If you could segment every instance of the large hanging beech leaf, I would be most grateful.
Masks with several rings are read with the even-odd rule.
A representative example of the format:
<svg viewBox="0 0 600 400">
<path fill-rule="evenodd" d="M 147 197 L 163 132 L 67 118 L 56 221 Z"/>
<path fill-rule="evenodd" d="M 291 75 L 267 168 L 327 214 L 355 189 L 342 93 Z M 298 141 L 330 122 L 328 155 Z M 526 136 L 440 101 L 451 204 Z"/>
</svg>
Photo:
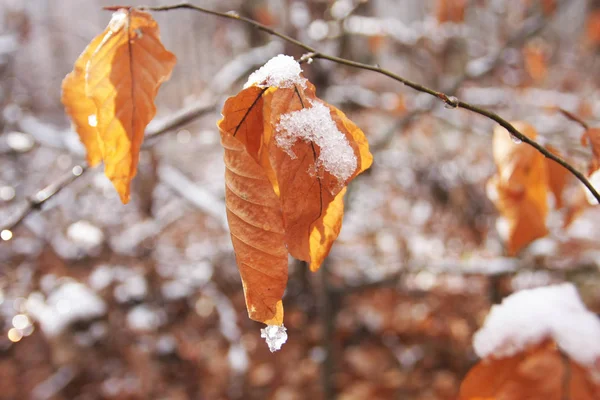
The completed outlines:
<svg viewBox="0 0 600 400">
<path fill-rule="evenodd" d="M 554 344 L 547 343 L 511 357 L 495 359 L 484 359 L 471 369 L 461 384 L 459 400 L 509 400 L 592 400 L 600 398 L 600 387 L 593 380 L 588 370 L 569 359 L 558 350 Z"/>
<path fill-rule="evenodd" d="M 88 159 L 97 163 L 97 149 L 89 138 L 91 134 L 89 129 L 85 125 L 85 114 L 96 115 L 97 142 L 102 159 L 105 164 L 105 173 L 114 185 L 124 203 L 129 201 L 130 183 L 137 171 L 139 152 L 144 136 L 144 130 L 156 113 L 154 99 L 162 82 L 168 79 L 176 61 L 175 56 L 166 50 L 160 41 L 158 26 L 149 14 L 135 9 L 122 9 L 114 13 L 108 26 L 102 34 L 95 38 L 77 62 L 72 78 L 67 77 L 65 83 L 67 95 L 62 98 L 69 113 L 74 119 L 76 127 L 88 151 Z M 83 65 L 85 64 L 85 97 L 81 96 L 81 78 Z M 90 99 L 95 106 L 97 112 L 91 114 Z"/>
<path fill-rule="evenodd" d="M 227 215 L 233 244 L 243 284 L 247 307 L 250 318 L 271 325 L 281 325 L 283 321 L 283 309 L 281 300 L 287 283 L 287 267 L 288 257 L 284 242 L 283 222 L 277 198 L 265 173 L 236 138 L 224 132 L 222 136 L 222 144 L 225 150 L 226 178 L 226 199 Z"/>
<path fill-rule="evenodd" d="M 225 150 L 226 181 L 226 201 L 228 221 L 235 253 L 243 284 L 247 307 L 250 318 L 271 325 L 281 325 L 283 321 L 283 309 L 281 300 L 287 283 L 287 251 L 285 247 L 283 221 L 278 198 L 266 173 L 258 161 L 262 145 L 262 88 L 252 87 L 225 102 L 223 112 L 224 118 L 219 122 L 222 144 Z"/>
<path fill-rule="evenodd" d="M 546 217 L 548 213 L 547 194 L 549 189 L 546 162 L 545 158 L 532 147 L 513 142 L 508 132 L 503 127 L 499 127 L 494 131 L 493 144 L 493 153 L 498 172 L 490 181 L 489 185 L 494 188 L 497 195 L 492 199 L 500 212 L 508 223 L 507 251 L 509 255 L 514 255 L 522 248 L 535 239 L 545 236 L 548 232 L 546 225 Z M 521 132 L 530 138 L 534 140 L 537 134 L 533 127 L 525 123 L 516 122 L 512 124 Z"/>
<path fill-rule="evenodd" d="M 342 112 L 318 99 L 314 87 L 300 75 L 300 67 L 291 57 L 278 56 L 252 75 L 244 90 L 226 101 L 219 123 L 227 168 L 226 177 L 226 196 L 230 228 L 238 265 L 243 281 L 250 318 L 272 325 L 282 323 L 281 299 L 287 278 L 287 254 L 311 263 L 311 270 L 317 270 L 329 252 L 341 229 L 343 214 L 343 198 L 347 185 L 352 179 L 371 165 L 372 159 L 365 136 Z"/>
</svg>

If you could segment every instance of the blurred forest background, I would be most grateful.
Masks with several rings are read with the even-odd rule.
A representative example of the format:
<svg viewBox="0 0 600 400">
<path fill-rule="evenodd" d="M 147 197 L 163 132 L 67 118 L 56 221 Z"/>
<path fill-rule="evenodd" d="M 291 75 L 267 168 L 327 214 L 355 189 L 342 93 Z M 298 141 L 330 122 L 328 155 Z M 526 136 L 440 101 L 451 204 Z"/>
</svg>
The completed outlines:
<svg viewBox="0 0 600 400">
<path fill-rule="evenodd" d="M 486 195 L 486 182 L 495 171 L 491 153 L 492 121 L 465 111 L 445 108 L 442 103 L 380 75 L 318 60 L 302 67 L 322 98 L 342 109 L 367 134 L 375 159 L 374 166 L 351 185 L 342 233 L 322 271 L 312 275 L 303 264 L 291 261 L 288 288 L 284 300 L 289 341 L 273 355 L 260 337 L 261 324 L 249 320 L 224 216 L 224 168 L 216 123 L 223 100 L 238 91 L 249 73 L 280 52 L 299 57 L 302 51 L 243 24 L 190 11 L 155 12 L 164 45 L 179 58 L 172 78 L 159 90 L 157 123 L 168 121 L 184 108 L 216 104 L 201 117 L 160 137 L 142 153 L 130 204 L 124 206 L 100 167 L 89 171 L 31 213 L 0 240 L 0 400 L 126 399 L 454 399 L 463 376 L 476 360 L 470 341 L 492 305 L 516 290 L 564 281 L 576 282 L 588 307 L 600 312 L 600 209 L 584 206 L 582 185 L 571 179 L 563 197 L 566 206 L 548 216 L 549 236 L 536 241 L 513 258 L 507 258 L 495 208 Z M 331 54 L 381 66 L 420 83 L 497 112 L 506 119 L 527 121 L 537 128 L 542 142 L 554 144 L 581 171 L 586 171 L 591 152 L 578 141 L 584 129 L 557 111 L 558 107 L 578 115 L 594 127 L 599 124 L 600 0 L 251 0 L 195 1 L 191 3 L 222 11 L 235 10 Z M 28 199 L 84 162 L 84 152 L 60 104 L 60 83 L 88 42 L 103 30 L 112 15 L 100 8 L 115 3 L 107 0 L 0 0 L 0 229 L 21 215 Z M 169 1 L 131 1 L 127 5 L 159 5 Z"/>
</svg>

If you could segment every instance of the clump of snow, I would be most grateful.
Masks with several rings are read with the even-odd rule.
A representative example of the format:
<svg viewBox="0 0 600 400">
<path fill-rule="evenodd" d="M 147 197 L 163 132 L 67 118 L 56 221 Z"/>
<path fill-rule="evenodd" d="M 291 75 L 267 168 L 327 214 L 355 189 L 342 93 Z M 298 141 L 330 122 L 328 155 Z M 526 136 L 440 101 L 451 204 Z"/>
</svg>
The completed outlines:
<svg viewBox="0 0 600 400">
<path fill-rule="evenodd" d="M 126 320 L 128 328 L 135 331 L 144 332 L 149 332 L 157 329 L 164 323 L 164 318 L 161 313 L 145 305 L 138 305 L 130 310 L 126 316 Z"/>
<path fill-rule="evenodd" d="M 331 116 L 330 111 L 323 103 L 316 101 L 311 101 L 311 107 L 282 115 L 276 129 L 277 134 L 275 138 L 277 146 L 283 149 L 293 160 L 297 157 L 291 149 L 298 140 L 315 143 L 320 149 L 320 153 L 316 162 L 315 168 L 322 167 L 340 181 L 345 182 L 355 171 L 357 167 L 357 159 L 353 149 L 346 137 L 337 127 Z"/>
<path fill-rule="evenodd" d="M 145 298 L 148 292 L 148 285 L 146 279 L 143 275 L 134 274 L 121 281 L 122 283 L 116 286 L 114 290 L 114 295 L 118 302 L 122 303 L 130 301 L 137 301 L 141 300 Z"/>
<path fill-rule="evenodd" d="M 592 366 L 600 360 L 600 319 L 593 313 L 587 310 L 580 298 L 574 285 L 567 283 L 550 286 L 517 292 L 503 300 L 502 304 L 493 306 L 482 328 L 475 334 L 473 343 L 476 353 L 481 357 L 508 357 L 516 354 L 528 347 L 538 344 L 547 339 L 553 340 L 573 360 L 585 366 Z"/>
<path fill-rule="evenodd" d="M 124 9 L 120 9 L 112 15 L 111 19 L 108 26 L 111 32 L 114 33 L 118 32 L 126 24 L 128 17 L 128 10 Z"/>
<path fill-rule="evenodd" d="M 84 249 L 89 250 L 101 245 L 105 239 L 102 230 L 89 222 L 84 220 L 80 220 L 70 225 L 67 230 L 67 237 L 78 246 Z"/>
<path fill-rule="evenodd" d="M 281 326 L 275 325 L 267 325 L 267 327 L 261 330 L 261 338 L 265 338 L 265 340 L 271 352 L 274 352 L 281 349 L 281 346 L 286 342 L 288 337 L 286 332 L 286 328 L 282 325 Z"/>
<path fill-rule="evenodd" d="M 596 190 L 598 192 L 600 192 L 600 169 L 598 169 L 590 175 L 589 180 L 589 181 Z M 598 204 L 598 202 L 594 196 L 591 191 L 586 188 L 585 191 L 586 197 L 590 205 L 594 205 Z"/>
<path fill-rule="evenodd" d="M 262 87 L 267 87 L 290 88 L 296 85 L 306 89 L 306 79 L 300 75 L 302 71 L 299 64 L 293 57 L 280 54 L 271 59 L 262 67 L 250 75 L 244 87 L 245 88 L 255 85 Z"/>
<path fill-rule="evenodd" d="M 44 300 L 44 296 L 40 293 L 32 293 L 27 300 L 26 305 L 26 309 L 29 314 L 40 323 L 41 328 L 47 336 L 53 337 L 58 335 L 71 324 L 77 321 L 84 321 L 93 319 L 102 316 L 106 313 L 106 306 L 103 300 L 94 292 L 88 287 L 80 283 L 71 281 L 67 281 L 58 287 Z"/>
</svg>

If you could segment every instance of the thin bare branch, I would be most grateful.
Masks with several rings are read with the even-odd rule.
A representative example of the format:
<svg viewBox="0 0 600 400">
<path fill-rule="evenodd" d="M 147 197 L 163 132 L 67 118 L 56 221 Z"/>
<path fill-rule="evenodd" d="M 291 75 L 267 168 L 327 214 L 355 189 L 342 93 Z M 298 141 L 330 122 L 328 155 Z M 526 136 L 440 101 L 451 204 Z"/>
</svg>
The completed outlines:
<svg viewBox="0 0 600 400">
<path fill-rule="evenodd" d="M 80 177 L 90 168 L 85 162 L 74 166 L 70 172 L 66 174 L 56 181 L 38 191 L 24 201 L 24 204 L 16 215 L 13 216 L 11 220 L 0 227 L 0 232 L 5 231 L 11 231 L 21 224 L 26 217 L 36 210 L 40 210 L 43 204 Z M 152 140 L 164 134 L 184 125 L 189 123 L 207 113 L 215 110 L 216 103 L 200 103 L 183 109 L 171 116 L 163 122 L 159 122 L 152 128 L 147 129 L 146 133 L 146 137 L 143 148 L 148 148 Z"/>
<path fill-rule="evenodd" d="M 252 19 L 241 16 L 234 12 L 221 12 L 186 3 L 158 6 L 140 6 L 139 8 L 151 11 L 168 11 L 180 9 L 186 9 L 220 17 L 244 22 L 262 31 L 286 41 L 303 49 L 310 53 L 307 58 L 328 60 L 338 64 L 375 72 L 384 75 L 417 91 L 426 93 L 440 100 L 450 108 L 461 108 L 491 119 L 505 128 L 515 137 L 534 148 L 546 157 L 558 163 L 572 173 L 577 179 L 583 183 L 586 187 L 600 203 L 600 196 L 598 192 L 584 175 L 562 158 L 551 153 L 541 145 L 527 137 L 516 129 L 512 124 L 495 113 L 460 100 L 444 93 L 410 80 L 377 65 L 371 65 L 323 53 L 312 47 L 298 40 L 277 31 Z M 525 35 L 529 35 L 538 31 L 539 27 L 534 24 L 527 24 Z M 116 10 L 117 6 L 106 7 L 107 10 Z"/>
<path fill-rule="evenodd" d="M 560 107 L 555 108 L 566 118 L 578 124 L 586 130 L 590 129 L 589 128 L 589 125 L 582 119 L 573 113 Z"/>
</svg>

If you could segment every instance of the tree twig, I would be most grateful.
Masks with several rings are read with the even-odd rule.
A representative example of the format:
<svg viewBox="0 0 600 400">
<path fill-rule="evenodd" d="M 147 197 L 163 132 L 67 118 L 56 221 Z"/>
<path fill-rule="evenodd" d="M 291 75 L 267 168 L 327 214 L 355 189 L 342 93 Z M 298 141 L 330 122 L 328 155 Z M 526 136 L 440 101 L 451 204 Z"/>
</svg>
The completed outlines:
<svg viewBox="0 0 600 400">
<path fill-rule="evenodd" d="M 12 217 L 12 220 L 0 227 L 0 232 L 13 230 L 22 223 L 25 218 L 33 212 L 40 209 L 44 203 L 60 192 L 63 189 L 83 175 L 90 167 L 84 162 L 73 167 L 71 171 L 26 199 L 24 205 L 18 213 Z M 162 122 L 158 121 L 154 127 L 147 129 L 144 144 L 141 148 L 147 148 L 151 145 L 151 141 L 165 133 L 184 125 L 215 109 L 216 103 L 200 103 L 190 107 L 182 109 Z"/>
<path fill-rule="evenodd" d="M 567 110 L 557 106 L 556 110 L 560 112 L 564 117 L 580 125 L 583 129 L 587 130 L 589 129 L 589 125 L 582 119 L 573 113 Z"/>
<path fill-rule="evenodd" d="M 319 59 L 328 60 L 338 64 L 375 72 L 384 75 L 417 91 L 426 93 L 442 101 L 449 108 L 461 108 L 483 116 L 496 122 L 506 129 L 509 133 L 521 141 L 533 147 L 546 157 L 558 163 L 574 175 L 593 195 L 600 204 L 600 194 L 584 175 L 562 158 L 552 153 L 536 142 L 530 139 L 515 128 L 512 124 L 495 113 L 463 101 L 436 90 L 412 81 L 377 65 L 370 65 L 320 52 L 315 48 L 289 36 L 281 33 L 252 19 L 240 15 L 235 12 L 221 12 L 186 3 L 181 3 L 172 5 L 156 6 L 142 6 L 138 8 L 153 11 L 168 11 L 180 9 L 186 9 L 224 18 L 241 21 L 251 25 L 257 29 L 286 41 L 303 49 L 308 52 L 303 59 Z M 129 7 L 109 6 L 106 10 L 113 10 Z M 534 33 L 538 28 L 528 26 L 527 35 L 531 29 Z"/>
</svg>

